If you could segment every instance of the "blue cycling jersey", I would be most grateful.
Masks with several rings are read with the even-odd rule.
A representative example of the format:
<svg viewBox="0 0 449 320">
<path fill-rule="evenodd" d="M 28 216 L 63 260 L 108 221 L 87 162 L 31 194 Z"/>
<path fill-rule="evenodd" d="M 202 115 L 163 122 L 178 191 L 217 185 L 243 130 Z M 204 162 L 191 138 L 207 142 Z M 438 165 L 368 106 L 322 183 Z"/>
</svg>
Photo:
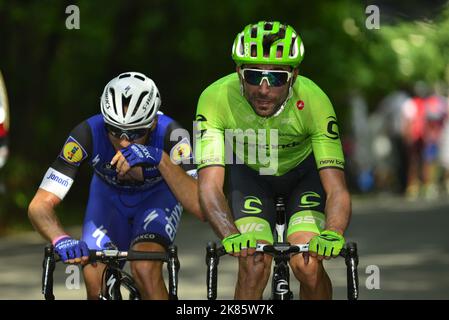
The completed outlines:
<svg viewBox="0 0 449 320">
<path fill-rule="evenodd" d="M 111 167 L 110 162 L 117 152 L 109 137 L 102 115 L 98 114 L 79 124 L 70 134 L 57 158 L 52 165 L 44 179 L 41 187 L 57 195 L 62 199 L 70 187 L 82 163 L 89 162 L 94 171 L 89 193 L 89 198 L 84 221 L 82 238 L 91 249 L 105 248 L 110 241 L 123 250 L 127 250 L 132 240 L 140 239 L 156 242 L 166 247 L 174 241 L 182 211 L 182 206 L 175 197 L 161 175 L 157 167 L 142 167 L 144 177 L 144 181 L 119 180 L 115 168 Z M 191 150 L 188 134 L 185 130 L 174 131 L 183 128 L 171 118 L 158 112 L 157 123 L 150 133 L 146 144 L 163 150 L 171 156 L 175 152 L 179 152 L 178 157 L 188 158 L 191 154 L 185 154 L 185 150 Z M 194 165 L 185 162 L 180 165 L 187 171 L 194 170 Z M 172 136 L 177 138 L 172 141 Z"/>
</svg>

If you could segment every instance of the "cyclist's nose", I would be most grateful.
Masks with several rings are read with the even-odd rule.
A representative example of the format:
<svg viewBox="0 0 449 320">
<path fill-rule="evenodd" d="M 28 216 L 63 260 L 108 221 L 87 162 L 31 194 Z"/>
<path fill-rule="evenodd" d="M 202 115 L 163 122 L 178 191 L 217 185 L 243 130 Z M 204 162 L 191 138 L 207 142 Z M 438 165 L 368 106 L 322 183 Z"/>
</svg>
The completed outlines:
<svg viewBox="0 0 449 320">
<path fill-rule="evenodd" d="M 123 148 L 125 148 L 131 144 L 131 142 L 126 138 L 121 138 L 120 141 L 120 146 Z"/>
<path fill-rule="evenodd" d="M 267 79 L 263 79 L 261 84 L 259 86 L 259 92 L 263 94 L 268 94 L 269 90 L 269 86 L 268 81 Z"/>
</svg>

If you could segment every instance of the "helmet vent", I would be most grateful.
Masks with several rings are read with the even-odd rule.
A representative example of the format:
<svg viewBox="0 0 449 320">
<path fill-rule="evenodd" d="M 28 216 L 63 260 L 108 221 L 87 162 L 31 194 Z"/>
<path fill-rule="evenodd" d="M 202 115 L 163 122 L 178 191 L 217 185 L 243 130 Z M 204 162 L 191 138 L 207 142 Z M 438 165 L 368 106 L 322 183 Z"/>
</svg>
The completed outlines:
<svg viewBox="0 0 449 320">
<path fill-rule="evenodd" d="M 271 31 L 273 28 L 273 24 L 270 23 L 266 23 L 264 26 L 264 30 L 269 31 Z"/>
<path fill-rule="evenodd" d="M 141 93 L 138 99 L 136 104 L 136 108 L 134 109 L 132 114 L 131 117 L 133 117 L 136 113 L 139 108 L 142 101 L 145 96 L 150 92 L 147 91 L 145 91 Z"/>
<path fill-rule="evenodd" d="M 280 27 L 279 34 L 279 38 L 281 39 L 285 39 L 286 32 L 286 28 L 285 25 L 283 25 Z"/>
<path fill-rule="evenodd" d="M 251 38 L 257 38 L 257 27 L 253 27 L 251 30 Z"/>
<path fill-rule="evenodd" d="M 139 75 L 134 75 L 134 78 L 136 78 L 142 81 L 145 81 L 145 78 Z"/>
<path fill-rule="evenodd" d="M 280 58 L 283 56 L 284 52 L 284 46 L 282 45 L 278 45 L 277 48 L 276 55 L 279 59 Z"/>
<path fill-rule="evenodd" d="M 295 56 L 296 54 L 295 50 L 296 48 L 296 43 L 297 37 L 293 37 L 292 40 L 290 48 L 290 52 L 289 55 L 291 56 Z"/>
<path fill-rule="evenodd" d="M 257 57 L 257 44 L 251 44 L 251 57 Z"/>
<path fill-rule="evenodd" d="M 242 35 L 239 40 L 240 44 L 241 45 L 237 47 L 236 50 L 237 51 L 239 55 L 243 56 L 244 52 L 244 36 Z"/>
<path fill-rule="evenodd" d="M 126 78 L 132 76 L 128 73 L 124 74 L 123 74 L 119 76 L 119 80 L 120 79 Z"/>
<path fill-rule="evenodd" d="M 125 116 L 127 112 L 127 110 L 124 109 L 129 107 L 130 101 L 132 96 L 131 96 L 127 98 L 123 95 L 122 96 L 122 113 L 124 117 L 125 117 Z"/>
<path fill-rule="evenodd" d="M 113 88 L 109 88 L 109 91 L 112 97 L 112 104 L 114 111 L 115 114 L 117 114 L 117 108 L 115 98 L 115 90 Z"/>
</svg>

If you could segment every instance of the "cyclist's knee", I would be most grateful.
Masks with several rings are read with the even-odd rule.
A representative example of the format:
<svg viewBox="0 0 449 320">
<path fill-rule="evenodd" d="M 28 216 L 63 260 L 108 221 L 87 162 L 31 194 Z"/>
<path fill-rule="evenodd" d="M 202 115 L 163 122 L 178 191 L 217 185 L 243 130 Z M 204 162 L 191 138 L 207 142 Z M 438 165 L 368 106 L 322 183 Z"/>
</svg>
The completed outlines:
<svg viewBox="0 0 449 320">
<path fill-rule="evenodd" d="M 306 264 L 306 259 L 300 254 L 293 256 L 290 260 L 290 266 L 295 276 L 301 283 L 310 285 L 311 286 L 316 286 L 321 279 L 324 272 L 324 268 L 322 262 L 315 258 L 309 256 Z"/>
<path fill-rule="evenodd" d="M 88 300 L 95 300 L 99 299 L 99 295 L 101 288 L 102 276 L 105 265 L 98 262 L 95 267 L 91 265 L 86 265 L 83 269 L 83 273 L 86 290 Z"/>
<path fill-rule="evenodd" d="M 266 277 L 269 276 L 271 265 L 272 260 L 271 256 L 258 253 L 252 256 L 244 257 L 239 257 L 239 271 L 241 278 L 246 279 L 248 282 L 256 284 L 262 280 Z"/>
<path fill-rule="evenodd" d="M 137 280 L 146 283 L 159 281 L 162 276 L 162 261 L 132 261 L 130 266 L 133 276 L 137 278 Z M 136 244 L 132 248 L 133 250 L 142 251 L 161 252 L 165 251 L 163 246 L 157 243 L 149 242 L 141 242 Z"/>
</svg>

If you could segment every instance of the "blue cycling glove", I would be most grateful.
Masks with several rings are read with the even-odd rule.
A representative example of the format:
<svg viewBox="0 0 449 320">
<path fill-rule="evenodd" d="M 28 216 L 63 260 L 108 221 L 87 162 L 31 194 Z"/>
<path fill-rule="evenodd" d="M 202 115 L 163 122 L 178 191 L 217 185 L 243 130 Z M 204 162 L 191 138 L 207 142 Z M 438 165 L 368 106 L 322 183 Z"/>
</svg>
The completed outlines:
<svg viewBox="0 0 449 320">
<path fill-rule="evenodd" d="M 77 240 L 68 236 L 60 239 L 54 244 L 54 247 L 56 252 L 64 262 L 70 259 L 80 258 L 84 256 L 89 256 L 89 250 L 87 244 L 81 240 Z"/>
<path fill-rule="evenodd" d="M 130 167 L 138 165 L 155 166 L 159 165 L 160 161 L 161 161 L 162 157 L 163 150 L 158 148 L 153 147 L 139 144 L 130 144 L 129 146 L 120 150 L 122 154 L 126 159 Z"/>
</svg>

